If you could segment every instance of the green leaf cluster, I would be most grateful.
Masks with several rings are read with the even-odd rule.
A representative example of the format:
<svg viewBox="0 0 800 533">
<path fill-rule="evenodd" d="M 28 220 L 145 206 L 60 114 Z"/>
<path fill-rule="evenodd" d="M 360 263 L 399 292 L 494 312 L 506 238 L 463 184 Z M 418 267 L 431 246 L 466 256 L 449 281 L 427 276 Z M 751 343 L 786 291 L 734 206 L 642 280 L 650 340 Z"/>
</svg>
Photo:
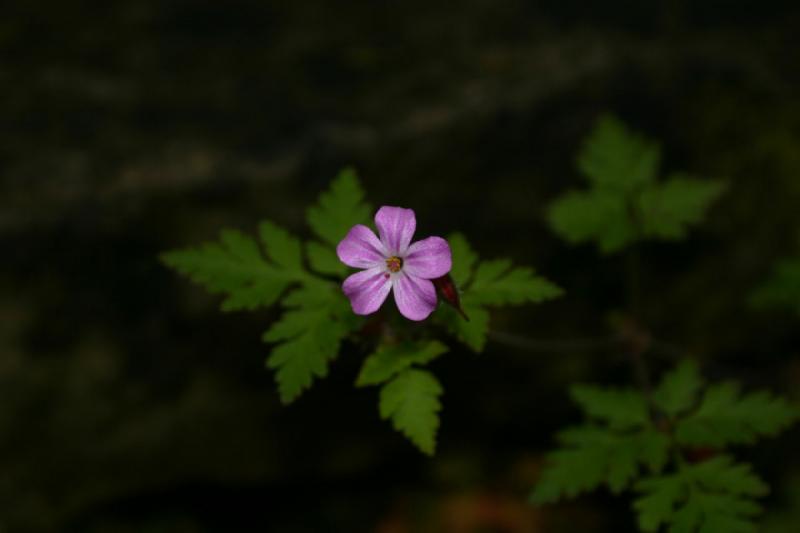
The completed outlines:
<svg viewBox="0 0 800 533">
<path fill-rule="evenodd" d="M 364 323 L 354 314 L 338 282 L 349 272 L 335 254 L 335 247 L 354 225 L 367 222 L 372 209 L 364 200 L 364 193 L 353 170 L 345 168 L 307 212 L 307 221 L 315 237 L 305 243 L 274 223 L 267 221 L 260 223 L 257 239 L 233 230 L 224 230 L 218 241 L 162 254 L 163 262 L 215 293 L 223 294 L 222 311 L 251 310 L 280 304 L 284 312 L 263 335 L 263 340 L 272 346 L 266 364 L 274 372 L 281 401 L 288 404 L 296 399 L 318 379 L 326 376 L 344 341 Z M 379 386 L 379 413 L 423 452 L 430 455 L 435 451 L 443 388 L 434 375 L 424 367 L 448 350 L 444 344 L 433 340 L 397 341 L 384 334 L 373 353 L 366 358 L 356 381 L 358 387 Z M 509 260 L 480 261 L 463 236 L 457 234 L 450 238 L 453 255 L 452 278 L 465 287 L 464 306 L 472 320 L 465 321 L 448 307 L 435 315 L 461 340 L 477 351 L 485 345 L 489 322 L 488 306 L 538 302 L 557 296 L 561 290 L 528 268 L 514 267 Z"/>
<path fill-rule="evenodd" d="M 683 174 L 673 174 L 663 181 L 656 180 L 660 161 L 660 150 L 657 144 L 629 130 L 616 117 L 604 116 L 599 119 L 578 157 L 578 169 L 590 185 L 588 189 L 570 191 L 552 203 L 547 214 L 550 225 L 557 234 L 570 243 L 594 242 L 603 253 L 612 253 L 643 239 L 677 240 L 684 237 L 690 226 L 700 221 L 711 204 L 724 190 L 724 184 L 719 181 L 694 179 Z"/>
<path fill-rule="evenodd" d="M 694 362 L 685 361 L 666 375 L 648 396 L 634 389 L 616 389 L 581 385 L 571 388 L 572 397 L 584 413 L 588 422 L 558 433 L 560 448 L 550 453 L 530 500 L 538 504 L 554 502 L 605 486 L 615 493 L 631 488 L 639 494 L 634 504 L 642 531 L 657 531 L 665 525 L 671 533 L 718 533 L 755 531 L 753 519 L 760 509 L 755 499 L 766 494 L 767 486 L 754 475 L 748 465 L 736 463 L 730 456 L 718 453 L 730 445 L 751 444 L 759 437 L 775 435 L 798 419 L 798 410 L 783 399 L 764 392 L 742 394 L 735 383 L 705 385 Z M 699 449 L 711 458 L 693 464 L 686 459 Z"/>
<path fill-rule="evenodd" d="M 291 403 L 318 378 L 326 377 L 329 364 L 337 355 L 344 339 L 360 325 L 360 321 L 351 311 L 348 303 L 341 293 L 338 282 L 333 281 L 327 276 L 341 276 L 347 271 L 336 256 L 334 247 L 352 226 L 365 221 L 371 211 L 353 169 L 344 169 L 333 182 L 330 190 L 322 194 L 318 204 L 308 210 L 308 223 L 318 239 L 305 244 L 281 227 L 269 221 L 262 222 L 258 227 L 258 240 L 235 230 L 223 230 L 218 241 L 206 243 L 196 247 L 164 253 L 161 257 L 164 263 L 185 275 L 211 292 L 223 294 L 222 311 L 253 310 L 280 303 L 287 312 L 264 333 L 263 340 L 273 346 L 267 361 L 268 368 L 273 368 L 282 403 Z"/>
<path fill-rule="evenodd" d="M 659 471 L 666 461 L 669 449 L 669 438 L 651 423 L 645 398 L 639 393 L 631 389 L 608 389 L 582 385 L 572 387 L 571 394 L 589 420 L 586 424 L 562 431 L 557 438 L 562 447 L 547 456 L 548 465 L 543 471 L 540 479 L 531 496 L 533 502 L 539 504 L 555 502 L 565 497 L 571 498 L 605 484 L 615 494 L 627 488 L 639 474 L 642 467 L 652 471 Z"/>
<path fill-rule="evenodd" d="M 465 320 L 450 308 L 444 308 L 436 316 L 454 336 L 476 352 L 483 351 L 489 331 L 489 307 L 516 305 L 527 303 L 540 303 L 560 296 L 563 291 L 553 283 L 535 273 L 530 267 L 515 267 L 509 259 L 502 259 L 479 261 L 477 255 L 463 235 L 457 233 L 447 237 L 452 251 L 453 266 L 450 274 L 461 292 L 461 305 L 469 320 Z"/>
<path fill-rule="evenodd" d="M 379 405 L 380 418 L 391 420 L 394 427 L 408 438 L 424 453 L 431 455 L 435 452 L 436 436 L 439 425 L 440 398 L 443 393 L 442 386 L 431 372 L 421 368 L 449 350 L 446 346 L 437 340 L 404 342 L 398 344 L 381 346 L 373 353 L 366 358 L 356 381 L 358 387 L 381 385 Z"/>
<path fill-rule="evenodd" d="M 671 533 L 715 532 L 724 533 L 748 533 L 758 531 L 754 519 L 762 510 L 754 499 L 768 494 L 768 486 L 755 475 L 749 465 L 737 463 L 730 456 L 721 455 L 696 464 L 680 463 L 676 473 L 648 478 L 637 483 L 636 490 L 640 495 L 632 504 L 637 512 L 640 529 L 646 532 L 658 531 L 662 525 L 668 525 Z"/>
</svg>

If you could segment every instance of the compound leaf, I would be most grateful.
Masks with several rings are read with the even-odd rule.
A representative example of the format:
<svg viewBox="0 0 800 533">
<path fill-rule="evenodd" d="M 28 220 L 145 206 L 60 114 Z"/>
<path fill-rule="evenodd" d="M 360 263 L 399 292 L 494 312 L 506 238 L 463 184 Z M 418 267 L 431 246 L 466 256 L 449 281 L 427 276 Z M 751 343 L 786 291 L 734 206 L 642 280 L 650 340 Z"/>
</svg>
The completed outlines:
<svg viewBox="0 0 800 533">
<path fill-rule="evenodd" d="M 259 233 L 265 248 L 267 256 L 277 265 L 288 270 L 301 271 L 303 270 L 301 245 L 299 240 L 291 235 L 282 228 L 269 221 L 263 221 L 259 226 Z"/>
<path fill-rule="evenodd" d="M 310 207 L 307 212 L 307 221 L 314 232 L 325 242 L 334 247 L 339 243 L 354 225 L 367 222 L 372 209 L 364 200 L 364 192 L 360 185 L 355 170 L 346 167 L 333 181 L 329 190 L 321 194 L 317 205 Z"/>
<path fill-rule="evenodd" d="M 267 360 L 267 366 L 276 370 L 275 376 L 282 403 L 290 403 L 312 384 L 314 379 L 327 376 L 329 362 L 337 356 L 341 342 L 358 323 L 344 299 L 333 284 L 315 282 L 295 290 L 288 295 L 284 302 L 289 309 L 262 337 L 266 343 L 280 343 L 273 348 Z"/>
<path fill-rule="evenodd" d="M 657 531 L 660 525 L 670 521 L 677 503 L 685 498 L 686 488 L 684 481 L 681 477 L 674 475 L 670 476 L 663 476 L 645 479 L 637 483 L 636 489 L 644 495 L 635 500 L 633 506 L 638 514 L 638 520 L 641 530 L 646 532 Z"/>
<path fill-rule="evenodd" d="M 492 305 L 513 305 L 529 302 L 539 302 L 557 297 L 562 293 L 561 289 L 541 276 L 535 275 L 533 270 L 525 267 L 513 267 L 511 261 L 502 259 L 478 262 L 478 258 L 463 235 L 456 233 L 448 237 L 452 253 L 453 265 L 450 274 L 459 289 L 461 294 L 461 305 L 469 320 L 465 320 L 448 306 L 441 306 L 436 317 L 453 335 L 475 352 L 483 351 L 489 330 L 489 312 L 485 307 Z"/>
<path fill-rule="evenodd" d="M 485 346 L 488 337 L 490 315 L 488 310 L 484 307 L 471 301 L 468 292 L 462 297 L 461 304 L 465 314 L 469 317 L 469 321 L 465 320 L 451 308 L 443 306 L 438 315 L 439 319 L 452 334 L 472 350 L 477 353 L 481 352 Z"/>
<path fill-rule="evenodd" d="M 597 188 L 610 189 L 624 193 L 636 190 L 654 180 L 660 161 L 660 151 L 658 145 L 632 132 L 617 118 L 610 116 L 603 116 L 598 121 L 586 142 L 578 158 L 578 166 L 581 171 Z"/>
<path fill-rule="evenodd" d="M 588 138 L 578 158 L 578 168 L 590 184 L 589 190 L 570 191 L 551 203 L 547 213 L 548 221 L 555 232 L 572 245 L 593 241 L 603 253 L 613 253 L 644 238 L 667 239 L 671 240 L 683 238 L 689 226 L 700 221 L 711 204 L 725 189 L 723 182 L 694 179 L 678 174 L 663 182 L 655 181 L 660 159 L 660 150 L 656 144 L 630 131 L 618 120 L 612 117 L 602 117 Z"/>
<path fill-rule="evenodd" d="M 697 409 L 685 418 L 678 421 L 676 428 L 676 437 L 679 443 L 686 445 L 719 447 L 731 444 L 746 444 L 754 442 L 757 438 L 776 434 L 796 421 L 798 417 L 798 410 L 782 398 L 774 396 L 766 392 L 754 392 L 741 397 L 738 384 L 728 382 L 710 386 L 706 391 Z"/>
<path fill-rule="evenodd" d="M 612 436 L 601 428 L 587 427 L 580 427 L 565 430 L 558 435 L 558 439 L 567 446 L 547 454 L 547 462 L 531 495 L 530 501 L 538 505 L 555 502 L 563 498 L 573 498 L 582 493 L 597 489 L 607 478 L 609 457 L 605 453 L 611 448 Z"/>
<path fill-rule="evenodd" d="M 646 401 L 642 394 L 632 389 L 615 389 L 584 385 L 576 385 L 571 388 L 571 395 L 574 401 L 579 404 L 588 417 L 608 423 L 611 428 L 620 429 L 628 429 L 642 427 L 649 423 L 649 415 Z"/>
<path fill-rule="evenodd" d="M 619 433 L 602 427 L 587 425 L 565 430 L 557 435 L 562 447 L 547 455 L 547 463 L 531 496 L 531 502 L 538 504 L 549 503 L 564 498 L 572 498 L 581 493 L 593 490 L 605 483 L 613 493 L 618 493 L 625 489 L 638 474 L 641 464 L 655 471 L 663 467 L 669 448 L 669 438 L 648 428 L 637 432 Z"/>
<path fill-rule="evenodd" d="M 549 224 L 556 233 L 570 244 L 580 244 L 594 240 L 603 253 L 613 253 L 636 241 L 636 231 L 625 202 L 625 198 L 614 192 L 598 191 L 571 191 L 552 203 L 547 214 Z"/>
<path fill-rule="evenodd" d="M 306 244 L 306 251 L 310 266 L 316 272 L 342 278 L 347 274 L 348 270 L 347 266 L 340 261 L 334 250 L 330 247 L 314 241 L 311 241 Z"/>
<path fill-rule="evenodd" d="M 753 499 L 763 496 L 768 492 L 768 488 L 752 471 L 749 465 L 737 464 L 728 456 L 717 456 L 707 461 L 693 465 L 681 464 L 678 473 L 645 479 L 636 484 L 636 490 L 643 495 L 634 502 L 634 509 L 638 512 L 640 529 L 647 532 L 657 531 L 661 524 L 671 524 L 670 532 L 681 533 L 693 533 L 698 532 L 719 533 L 734 532 L 741 533 L 754 532 L 756 529 L 752 519 L 762 509 Z"/>
<path fill-rule="evenodd" d="M 708 208 L 725 191 L 725 183 L 718 181 L 692 179 L 682 176 L 677 176 L 659 184 L 655 184 L 643 190 L 639 199 L 639 211 L 644 235 L 664 239 L 681 239 L 687 234 L 688 226 L 700 222 Z"/>
<path fill-rule="evenodd" d="M 391 346 L 382 345 L 372 354 L 366 358 L 356 381 L 356 386 L 360 387 L 379 384 L 385 382 L 399 372 L 413 365 L 425 365 L 447 351 L 447 346 L 437 340 L 427 341 L 405 342 Z"/>
<path fill-rule="evenodd" d="M 703 383 L 696 364 L 692 361 L 685 360 L 671 372 L 667 373 L 653 393 L 653 401 L 667 416 L 674 417 L 686 411 L 694 406 Z"/>
<path fill-rule="evenodd" d="M 469 288 L 469 298 L 471 302 L 486 305 L 515 305 L 528 302 L 537 303 L 557 297 L 562 294 L 562 290 L 554 284 L 542 277 L 535 275 L 532 269 L 525 267 L 512 268 L 510 260 L 500 259 L 481 262 L 475 273 L 474 280 Z"/>
<path fill-rule="evenodd" d="M 413 368 L 404 370 L 382 387 L 380 394 L 379 412 L 382 419 L 391 419 L 394 428 L 402 433 L 414 443 L 420 450 L 429 455 L 433 455 L 436 443 L 436 435 L 439 425 L 439 418 L 438 414 L 441 409 L 439 398 L 444 391 L 437 379 L 428 371 Z"/>
<path fill-rule="evenodd" d="M 447 239 L 450 246 L 452 258 L 452 267 L 449 274 L 458 286 L 464 286 L 468 282 L 474 266 L 478 258 L 477 254 L 472 249 L 463 234 L 459 233 L 453 233 Z"/>
<path fill-rule="evenodd" d="M 166 252 L 161 257 L 164 263 L 187 276 L 213 293 L 226 294 L 221 306 L 223 311 L 229 311 L 246 309 L 250 310 L 274 304 L 290 284 L 304 279 L 305 275 L 300 264 L 295 261 L 295 249 L 300 244 L 285 231 L 265 221 L 261 226 L 268 229 L 262 235 L 267 255 L 275 262 L 268 262 L 262 254 L 256 241 L 236 230 L 222 230 L 219 242 L 209 242 L 198 247 Z"/>
</svg>

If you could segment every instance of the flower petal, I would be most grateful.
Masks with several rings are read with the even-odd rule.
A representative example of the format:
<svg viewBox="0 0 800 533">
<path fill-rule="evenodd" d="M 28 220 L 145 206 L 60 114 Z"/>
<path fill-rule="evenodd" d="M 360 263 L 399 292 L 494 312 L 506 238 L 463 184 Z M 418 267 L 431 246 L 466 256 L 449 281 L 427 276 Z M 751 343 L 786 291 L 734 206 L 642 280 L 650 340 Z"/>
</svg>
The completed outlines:
<svg viewBox="0 0 800 533">
<path fill-rule="evenodd" d="M 394 278 L 393 283 L 394 299 L 401 314 L 410 320 L 419 321 L 423 320 L 428 317 L 435 308 L 437 303 L 436 291 L 433 283 L 429 280 L 416 277 L 406 273 L 402 273 Z"/>
<path fill-rule="evenodd" d="M 339 258 L 343 263 L 351 267 L 360 268 L 371 268 L 383 263 L 388 255 L 384 246 L 371 229 L 360 224 L 353 227 L 338 245 L 336 250 Z"/>
<path fill-rule="evenodd" d="M 380 238 L 390 255 L 404 255 L 414 234 L 416 227 L 416 222 L 414 210 L 399 207 L 383 206 L 378 211 L 375 216 L 375 222 L 379 232 Z"/>
<path fill-rule="evenodd" d="M 351 306 L 355 314 L 362 315 L 371 314 L 378 310 L 387 297 L 390 291 L 392 284 L 383 267 L 379 266 L 353 274 L 344 280 L 342 287 L 343 292 L 350 300 Z"/>
<path fill-rule="evenodd" d="M 440 237 L 433 236 L 413 243 L 408 249 L 407 254 L 403 260 L 403 268 L 409 274 L 426 279 L 431 279 L 443 276 L 449 272 L 452 266 L 452 260 L 450 247 L 447 241 Z"/>
</svg>

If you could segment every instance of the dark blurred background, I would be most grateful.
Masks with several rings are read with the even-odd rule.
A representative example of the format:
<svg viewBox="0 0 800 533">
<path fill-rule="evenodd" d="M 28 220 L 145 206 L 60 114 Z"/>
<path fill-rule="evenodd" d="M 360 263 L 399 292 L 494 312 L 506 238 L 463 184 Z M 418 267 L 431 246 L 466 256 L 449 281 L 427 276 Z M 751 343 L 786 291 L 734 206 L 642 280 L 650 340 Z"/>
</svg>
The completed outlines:
<svg viewBox="0 0 800 533">
<path fill-rule="evenodd" d="M 0 10 L 0 448 L 0 531 L 167 532 L 279 531 L 633 532 L 629 500 L 599 494 L 540 510 L 524 503 L 555 431 L 579 418 L 565 391 L 576 380 L 623 384 L 632 381 L 625 357 L 614 350 L 573 341 L 607 335 L 610 314 L 624 305 L 626 279 L 622 256 L 600 256 L 592 246 L 568 248 L 548 231 L 542 215 L 549 201 L 580 183 L 573 157 L 600 112 L 613 111 L 632 127 L 663 141 L 664 168 L 729 180 L 730 189 L 686 242 L 643 245 L 643 318 L 664 349 L 652 356 L 651 367 L 660 372 L 683 353 L 698 356 L 710 378 L 733 378 L 798 398 L 800 333 L 795 315 L 748 310 L 746 294 L 766 276 L 775 260 L 800 250 L 800 8 L 773 1 L 560 1 L 368 2 L 208 2 L 135 0 L 110 2 L 6 2 Z M 433 365 L 446 389 L 438 455 L 427 459 L 377 417 L 376 391 L 351 386 L 363 354 L 345 351 L 328 377 L 290 407 L 280 406 L 260 336 L 275 312 L 221 314 L 216 299 L 159 264 L 158 252 L 212 239 L 223 226 L 251 231 L 265 217 L 305 236 L 304 209 L 346 163 L 357 167 L 372 203 L 414 207 L 421 235 L 463 231 L 484 257 L 507 256 L 534 266 L 568 291 L 554 303 L 496 313 L 492 328 L 538 342 L 491 342 L 481 357 L 455 349 Z M 795 430 L 743 453 L 774 487 L 766 505 L 775 531 L 794 531 L 800 434 Z"/>
</svg>

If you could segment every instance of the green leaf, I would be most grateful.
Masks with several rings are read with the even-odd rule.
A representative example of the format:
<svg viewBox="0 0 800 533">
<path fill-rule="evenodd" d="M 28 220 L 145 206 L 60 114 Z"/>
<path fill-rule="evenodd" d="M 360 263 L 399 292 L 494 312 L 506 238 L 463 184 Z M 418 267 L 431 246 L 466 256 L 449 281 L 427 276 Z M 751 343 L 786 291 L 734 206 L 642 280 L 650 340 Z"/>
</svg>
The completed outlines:
<svg viewBox="0 0 800 533">
<path fill-rule="evenodd" d="M 675 240 L 684 237 L 689 226 L 700 221 L 711 204 L 725 189 L 723 182 L 692 179 L 679 174 L 661 183 L 655 181 L 660 158 L 658 145 L 627 130 L 621 122 L 611 117 L 606 117 L 599 120 L 578 158 L 578 167 L 590 184 L 589 190 L 570 191 L 552 202 L 547 213 L 549 224 L 558 235 L 571 244 L 594 242 L 604 254 L 615 252 L 646 238 Z"/>
<path fill-rule="evenodd" d="M 274 304 L 291 283 L 304 280 L 306 276 L 295 254 L 299 249 L 299 243 L 285 231 L 265 221 L 261 228 L 267 255 L 274 263 L 267 262 L 255 240 L 235 230 L 222 230 L 219 242 L 210 242 L 197 247 L 163 253 L 161 258 L 165 264 L 189 277 L 196 283 L 203 285 L 209 292 L 226 294 L 221 310 L 229 311 L 246 309 L 250 310 Z"/>
<path fill-rule="evenodd" d="M 459 340 L 476 353 L 480 353 L 485 346 L 488 337 L 490 315 L 488 310 L 482 306 L 471 301 L 466 293 L 461 302 L 465 314 L 469 317 L 469 321 L 463 319 L 456 311 L 449 307 L 441 306 L 437 316 L 449 331 Z"/>
<path fill-rule="evenodd" d="M 436 435 L 439 425 L 439 418 L 438 414 L 441 409 L 439 398 L 444 391 L 437 379 L 428 371 L 416 369 L 406 369 L 381 388 L 379 410 L 382 419 L 391 419 L 394 428 L 402 433 L 414 443 L 420 450 L 429 455 L 433 455 L 436 443 Z"/>
<path fill-rule="evenodd" d="M 559 434 L 559 440 L 571 446 L 548 453 L 547 462 L 530 497 L 531 502 L 538 505 L 555 502 L 563 498 L 573 498 L 582 493 L 596 489 L 608 478 L 609 462 L 610 458 L 605 453 L 613 447 L 613 436 L 601 428 L 581 427 L 566 430 Z M 630 463 L 629 456 L 619 461 L 624 465 L 616 470 L 622 470 Z"/>
<path fill-rule="evenodd" d="M 440 341 L 425 341 L 405 342 L 395 345 L 381 346 L 365 360 L 355 385 L 360 387 L 379 384 L 385 382 L 399 372 L 413 365 L 425 365 L 447 351 L 447 346 Z"/>
<path fill-rule="evenodd" d="M 761 286 L 752 293 L 750 300 L 751 305 L 757 309 L 772 308 L 786 309 L 791 310 L 800 315 L 800 257 L 781 261 L 777 263 L 769 279 Z"/>
<path fill-rule="evenodd" d="M 678 442 L 685 445 L 721 447 L 730 444 L 748 444 L 756 441 L 758 437 L 775 435 L 796 421 L 798 417 L 798 410 L 783 399 L 762 391 L 741 396 L 738 385 L 734 383 L 723 383 L 711 386 L 707 389 L 697 410 L 678 422 L 676 428 L 676 437 Z"/>
<path fill-rule="evenodd" d="M 637 432 L 621 433 L 597 426 L 580 426 L 563 431 L 557 437 L 563 447 L 547 455 L 547 463 L 531 496 L 531 501 L 536 504 L 550 503 L 565 498 L 572 498 L 584 492 L 592 491 L 604 483 L 615 494 L 625 489 L 638 474 L 640 464 L 656 471 L 664 466 L 669 447 L 669 441 L 667 437 L 649 428 Z"/>
<path fill-rule="evenodd" d="M 364 193 L 360 185 L 355 171 L 351 168 L 346 168 L 334 179 L 329 190 L 321 194 L 318 203 L 307 210 L 307 221 L 314 232 L 325 242 L 334 247 L 340 242 L 354 225 L 368 222 L 372 208 L 364 200 Z"/>
<path fill-rule="evenodd" d="M 449 238 L 453 260 L 453 266 L 450 273 L 459 288 L 463 288 L 460 292 L 461 305 L 469 320 L 465 320 L 448 306 L 441 306 L 434 317 L 462 342 L 476 352 L 482 351 L 485 345 L 489 329 L 489 313 L 485 306 L 494 305 L 514 305 L 530 302 L 536 303 L 557 297 L 562 293 L 561 289 L 541 276 L 535 275 L 533 270 L 525 267 L 514 267 L 508 259 L 491 260 L 478 263 L 477 256 L 462 234 L 453 234 Z"/>
<path fill-rule="evenodd" d="M 633 506 L 638 514 L 639 529 L 646 532 L 657 531 L 660 525 L 671 521 L 675 507 L 679 501 L 685 499 L 687 489 L 683 479 L 678 476 L 662 476 L 643 480 L 637 483 L 636 487 L 638 491 L 644 494 L 634 502 Z"/>
<path fill-rule="evenodd" d="M 636 241 L 636 230 L 628 209 L 625 204 L 625 198 L 615 193 L 600 191 L 571 191 L 553 202 L 548 210 L 548 221 L 553 230 L 562 238 L 572 245 L 595 241 L 603 253 L 613 253 Z"/>
<path fill-rule="evenodd" d="M 347 266 L 340 261 L 334 250 L 327 246 L 314 241 L 311 241 L 306 244 L 306 250 L 310 265 L 313 270 L 322 274 L 330 275 L 338 277 L 343 277 L 347 274 L 348 270 Z"/>
<path fill-rule="evenodd" d="M 725 190 L 725 184 L 719 181 L 690 179 L 682 176 L 678 176 L 660 184 L 653 185 L 644 190 L 639 198 L 639 206 L 644 235 L 664 239 L 681 239 L 687 234 L 688 226 L 700 222 L 710 206 Z"/>
<path fill-rule="evenodd" d="M 608 189 L 625 193 L 637 190 L 655 179 L 660 159 L 660 153 L 658 145 L 628 130 L 622 122 L 611 116 L 603 116 L 598 121 L 578 158 L 578 166 L 581 171 L 597 188 Z"/>
<path fill-rule="evenodd" d="M 579 404 L 588 417 L 606 422 L 614 429 L 629 429 L 638 428 L 648 425 L 649 419 L 647 404 L 641 393 L 632 389 L 615 389 L 584 385 L 576 385 L 571 388 L 571 395 L 575 402 Z"/>
<path fill-rule="evenodd" d="M 703 462 L 690 466 L 690 473 L 695 482 L 707 490 L 724 492 L 728 492 L 735 495 L 764 496 L 768 493 L 768 486 L 752 473 L 752 468 L 746 464 L 736 464 L 732 457 L 725 455 L 720 455 Z"/>
<path fill-rule="evenodd" d="M 259 226 L 259 231 L 262 242 L 264 243 L 267 255 L 274 263 L 288 270 L 303 271 L 301 244 L 299 240 L 292 236 L 284 229 L 268 221 L 263 221 Z"/>
<path fill-rule="evenodd" d="M 474 264 L 477 262 L 478 257 L 462 233 L 455 233 L 450 235 L 447 239 L 450 246 L 452 258 L 452 266 L 450 275 L 458 287 L 466 285 L 470 278 Z"/>
<path fill-rule="evenodd" d="M 752 518 L 760 512 L 760 507 L 753 499 L 766 495 L 768 488 L 752 471 L 749 465 L 737 464 L 728 456 L 718 456 L 702 463 L 693 465 L 681 464 L 678 473 L 650 478 L 638 482 L 635 489 L 643 495 L 634 502 L 634 508 L 638 512 L 640 528 L 646 532 L 657 531 L 662 524 L 671 524 L 670 532 L 683 533 L 706 532 L 710 533 L 751 532 L 756 530 Z"/>
<path fill-rule="evenodd" d="M 681 414 L 694 406 L 703 383 L 702 379 L 694 362 L 690 360 L 685 360 L 675 369 L 671 372 L 667 373 L 653 393 L 653 401 L 667 416 L 674 417 Z"/>
<path fill-rule="evenodd" d="M 469 299 L 472 303 L 488 305 L 515 305 L 528 302 L 537 303 L 558 297 L 562 294 L 562 290 L 554 284 L 542 277 L 534 275 L 534 271 L 530 268 L 522 267 L 512 268 L 510 260 L 501 259 L 481 262 L 476 271 L 474 280 L 469 288 Z"/>
<path fill-rule="evenodd" d="M 642 430 L 635 435 L 637 449 L 640 463 L 644 464 L 651 472 L 660 472 L 665 466 L 668 460 L 668 456 L 670 447 L 670 438 L 665 434 L 651 427 Z"/>
<path fill-rule="evenodd" d="M 309 284 L 290 293 L 283 303 L 290 308 L 263 336 L 264 342 L 277 343 L 267 360 L 267 366 L 276 370 L 276 379 L 282 403 L 290 403 L 312 384 L 314 379 L 327 376 L 329 362 L 338 355 L 341 342 L 358 324 L 346 301 L 333 284 L 317 282 Z"/>
</svg>

